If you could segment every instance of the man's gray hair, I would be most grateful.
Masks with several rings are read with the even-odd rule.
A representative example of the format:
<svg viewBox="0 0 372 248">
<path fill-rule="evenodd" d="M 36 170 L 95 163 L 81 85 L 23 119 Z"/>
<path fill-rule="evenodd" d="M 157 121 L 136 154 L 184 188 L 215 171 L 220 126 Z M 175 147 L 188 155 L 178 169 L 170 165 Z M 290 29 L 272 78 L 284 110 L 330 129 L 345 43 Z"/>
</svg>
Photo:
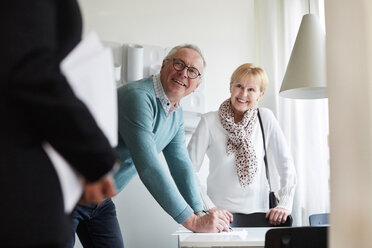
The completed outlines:
<svg viewBox="0 0 372 248">
<path fill-rule="evenodd" d="M 202 53 L 200 49 L 200 48 L 195 45 L 191 44 L 184 44 L 182 45 L 176 46 L 171 49 L 168 54 L 165 58 L 164 60 L 169 60 L 175 53 L 181 49 L 186 48 L 191 49 L 197 52 L 201 57 L 203 61 L 203 65 L 204 69 L 206 66 L 206 62 Z"/>
</svg>

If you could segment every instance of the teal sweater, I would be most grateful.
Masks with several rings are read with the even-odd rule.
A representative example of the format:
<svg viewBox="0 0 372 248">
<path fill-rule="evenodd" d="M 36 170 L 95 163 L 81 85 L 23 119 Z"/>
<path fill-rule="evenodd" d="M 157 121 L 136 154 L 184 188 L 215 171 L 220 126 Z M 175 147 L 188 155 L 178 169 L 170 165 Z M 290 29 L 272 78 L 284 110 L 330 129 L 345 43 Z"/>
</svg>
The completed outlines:
<svg viewBox="0 0 372 248">
<path fill-rule="evenodd" d="M 151 194 L 168 214 L 173 217 L 176 222 L 182 223 L 195 212 L 201 211 L 203 206 L 198 189 L 195 178 L 192 164 L 189 158 L 186 146 L 183 121 L 183 113 L 181 108 L 178 109 L 167 118 L 159 99 L 156 98 L 151 77 L 142 80 L 124 85 L 118 89 L 119 135 L 119 140 L 117 150 L 121 163 L 120 168 L 114 176 L 117 188 L 120 192 L 130 180 L 138 173 L 142 181 Z M 162 152 L 167 162 L 171 177 L 162 163 L 159 158 L 159 152 Z"/>
</svg>

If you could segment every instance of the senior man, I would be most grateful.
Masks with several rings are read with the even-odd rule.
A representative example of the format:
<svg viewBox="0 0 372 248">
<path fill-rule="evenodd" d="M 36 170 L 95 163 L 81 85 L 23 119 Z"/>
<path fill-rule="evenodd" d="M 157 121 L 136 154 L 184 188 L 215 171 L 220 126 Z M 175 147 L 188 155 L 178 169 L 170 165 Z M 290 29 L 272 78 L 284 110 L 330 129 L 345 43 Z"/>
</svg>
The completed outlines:
<svg viewBox="0 0 372 248">
<path fill-rule="evenodd" d="M 173 48 L 163 61 L 160 73 L 138 81 L 129 83 L 118 89 L 119 133 L 119 140 L 117 150 L 121 163 L 120 168 L 114 176 L 118 190 L 121 191 L 137 173 L 148 190 L 165 211 L 176 221 L 188 229 L 195 232 L 212 232 L 229 231 L 229 224 L 232 220 L 232 215 L 224 210 L 215 210 L 206 215 L 201 214 L 204 210 L 203 205 L 194 175 L 193 167 L 189 158 L 186 146 L 182 108 L 180 108 L 180 100 L 197 89 L 201 82 L 201 78 L 205 65 L 205 61 L 199 48 L 193 45 L 181 45 Z M 110 198 L 98 206 L 99 215 L 92 218 L 84 220 L 83 216 L 87 214 L 88 206 L 78 206 L 75 219 L 81 219 L 77 232 L 84 246 L 88 246 L 94 236 L 95 241 L 107 247 L 123 247 L 120 229 L 116 218 L 115 207 Z M 171 175 L 169 175 L 159 159 L 159 152 L 162 152 L 167 162 Z M 106 224 L 102 224 L 98 219 L 103 220 Z"/>
</svg>

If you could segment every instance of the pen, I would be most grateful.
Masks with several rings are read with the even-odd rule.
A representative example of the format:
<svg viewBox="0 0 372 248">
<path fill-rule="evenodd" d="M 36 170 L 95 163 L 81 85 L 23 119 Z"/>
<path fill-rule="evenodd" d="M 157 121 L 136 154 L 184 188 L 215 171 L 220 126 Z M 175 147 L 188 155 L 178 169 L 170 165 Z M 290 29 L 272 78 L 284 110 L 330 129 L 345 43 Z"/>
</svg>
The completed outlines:
<svg viewBox="0 0 372 248">
<path fill-rule="evenodd" d="M 209 214 L 208 211 L 204 210 L 201 211 L 206 215 Z M 229 224 L 229 230 L 232 231 L 234 230 L 232 228 Z"/>
</svg>

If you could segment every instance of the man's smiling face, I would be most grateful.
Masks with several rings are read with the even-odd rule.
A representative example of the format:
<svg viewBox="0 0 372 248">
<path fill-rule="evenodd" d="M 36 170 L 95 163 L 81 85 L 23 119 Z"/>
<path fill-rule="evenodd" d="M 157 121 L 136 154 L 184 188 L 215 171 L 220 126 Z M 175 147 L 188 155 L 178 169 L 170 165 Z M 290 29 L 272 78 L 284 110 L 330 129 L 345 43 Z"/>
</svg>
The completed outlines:
<svg viewBox="0 0 372 248">
<path fill-rule="evenodd" d="M 160 77 L 163 88 L 167 96 L 173 105 L 184 97 L 193 92 L 200 84 L 200 77 L 197 77 L 194 79 L 189 78 L 187 72 L 188 68 L 186 66 L 183 70 L 179 71 L 176 70 L 173 65 L 173 59 L 177 59 L 181 60 L 189 67 L 193 67 L 197 69 L 202 75 L 203 71 L 203 60 L 197 51 L 189 48 L 182 48 L 172 55 L 170 59 L 164 60 L 162 66 L 160 73 Z"/>
</svg>

